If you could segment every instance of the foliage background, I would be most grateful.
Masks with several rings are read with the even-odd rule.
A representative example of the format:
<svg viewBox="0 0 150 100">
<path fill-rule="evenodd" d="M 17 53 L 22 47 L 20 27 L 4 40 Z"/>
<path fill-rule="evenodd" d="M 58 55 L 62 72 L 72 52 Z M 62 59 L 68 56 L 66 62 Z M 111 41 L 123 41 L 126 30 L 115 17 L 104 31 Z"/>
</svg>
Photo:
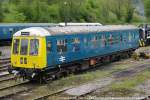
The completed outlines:
<svg viewBox="0 0 150 100">
<path fill-rule="evenodd" d="M 46 22 L 50 22 L 54 23 L 67 21 L 70 22 L 99 22 L 104 24 L 109 23 L 120 23 L 118 24 L 125 23 L 132 23 L 145 22 L 150 21 L 150 0 L 144 0 L 142 1 L 145 6 L 145 18 L 142 17 L 135 9 L 135 8 L 132 3 L 132 0 L 1 0 L 0 5 L 0 22 L 42 22 L 42 23 Z"/>
</svg>

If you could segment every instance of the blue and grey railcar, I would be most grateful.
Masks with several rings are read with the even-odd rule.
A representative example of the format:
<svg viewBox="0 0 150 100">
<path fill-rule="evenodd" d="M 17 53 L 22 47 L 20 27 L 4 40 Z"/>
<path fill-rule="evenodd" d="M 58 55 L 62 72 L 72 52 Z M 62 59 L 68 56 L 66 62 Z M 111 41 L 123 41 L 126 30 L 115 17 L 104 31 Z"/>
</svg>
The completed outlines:
<svg viewBox="0 0 150 100">
<path fill-rule="evenodd" d="M 84 69 L 85 65 L 88 68 L 97 64 L 100 62 L 110 61 L 120 57 L 125 54 L 130 55 L 132 51 L 139 47 L 139 30 L 137 27 L 129 25 L 109 25 L 107 26 L 72 26 L 58 27 L 60 26 L 47 28 L 35 27 L 29 28 L 16 32 L 13 37 L 11 57 L 11 72 L 21 74 L 26 76 L 24 77 L 30 77 L 30 79 L 32 79 L 40 75 L 40 77 L 46 76 L 45 74 L 49 72 L 52 72 L 52 74 L 46 74 L 52 76 L 57 76 L 57 73 L 77 70 Z"/>
</svg>

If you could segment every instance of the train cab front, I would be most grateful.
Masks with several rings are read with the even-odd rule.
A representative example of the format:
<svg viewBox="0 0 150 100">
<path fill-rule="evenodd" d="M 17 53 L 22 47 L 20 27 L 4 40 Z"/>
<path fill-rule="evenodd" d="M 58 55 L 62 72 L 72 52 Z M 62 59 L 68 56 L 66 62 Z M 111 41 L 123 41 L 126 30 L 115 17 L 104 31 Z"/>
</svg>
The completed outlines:
<svg viewBox="0 0 150 100">
<path fill-rule="evenodd" d="M 27 32 L 20 32 L 19 36 L 18 34 L 14 36 L 13 37 L 12 43 L 11 56 L 11 67 L 9 68 L 9 72 L 12 73 L 17 76 L 17 75 L 20 76 L 24 77 L 28 79 L 32 79 L 33 78 L 41 72 L 46 66 L 46 52 L 43 51 L 46 51 L 46 47 L 44 41 L 45 43 L 45 38 L 43 37 L 38 36 L 34 36 L 30 35 L 30 31 L 29 33 L 27 29 Z"/>
</svg>

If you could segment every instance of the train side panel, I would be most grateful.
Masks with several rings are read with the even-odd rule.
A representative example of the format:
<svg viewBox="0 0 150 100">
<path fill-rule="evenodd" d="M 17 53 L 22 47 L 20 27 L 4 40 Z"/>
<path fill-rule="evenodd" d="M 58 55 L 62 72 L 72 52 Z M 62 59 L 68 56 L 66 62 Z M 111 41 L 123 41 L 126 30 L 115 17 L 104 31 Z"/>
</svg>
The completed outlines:
<svg viewBox="0 0 150 100">
<path fill-rule="evenodd" d="M 57 65 L 61 65 L 61 64 L 79 60 L 96 56 L 100 56 L 110 54 L 112 53 L 130 49 L 135 49 L 139 47 L 139 42 L 138 44 L 139 38 L 138 28 L 134 30 L 124 30 L 120 31 L 104 32 L 93 33 L 85 34 L 80 34 L 66 35 L 50 36 L 46 37 L 47 52 L 50 52 L 48 53 L 47 54 L 47 67 L 48 65 L 50 69 L 51 68 Z M 59 49 L 62 48 L 62 51 Z"/>
</svg>

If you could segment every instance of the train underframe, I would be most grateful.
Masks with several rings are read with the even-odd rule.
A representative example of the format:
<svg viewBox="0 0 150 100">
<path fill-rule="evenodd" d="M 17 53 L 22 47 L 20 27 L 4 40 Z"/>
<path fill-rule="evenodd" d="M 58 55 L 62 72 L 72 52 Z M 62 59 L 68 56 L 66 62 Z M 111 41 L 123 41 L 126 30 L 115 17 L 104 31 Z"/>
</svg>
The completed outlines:
<svg viewBox="0 0 150 100">
<path fill-rule="evenodd" d="M 27 79 L 33 81 L 37 81 L 41 83 L 46 82 L 49 80 L 52 80 L 57 79 L 61 77 L 66 76 L 71 73 L 76 73 L 93 68 L 97 67 L 104 64 L 116 61 L 119 61 L 120 59 L 127 58 L 131 57 L 131 56 L 135 49 L 131 49 L 127 50 L 114 53 L 107 55 L 100 56 L 94 57 L 89 58 L 77 61 L 75 61 L 71 63 L 66 64 L 58 65 L 53 68 L 48 69 L 50 68 L 48 67 L 46 68 L 41 70 L 39 69 L 31 69 L 15 68 L 13 67 L 9 68 L 9 72 L 14 74 L 16 76 L 23 77 L 23 79 Z"/>
</svg>

